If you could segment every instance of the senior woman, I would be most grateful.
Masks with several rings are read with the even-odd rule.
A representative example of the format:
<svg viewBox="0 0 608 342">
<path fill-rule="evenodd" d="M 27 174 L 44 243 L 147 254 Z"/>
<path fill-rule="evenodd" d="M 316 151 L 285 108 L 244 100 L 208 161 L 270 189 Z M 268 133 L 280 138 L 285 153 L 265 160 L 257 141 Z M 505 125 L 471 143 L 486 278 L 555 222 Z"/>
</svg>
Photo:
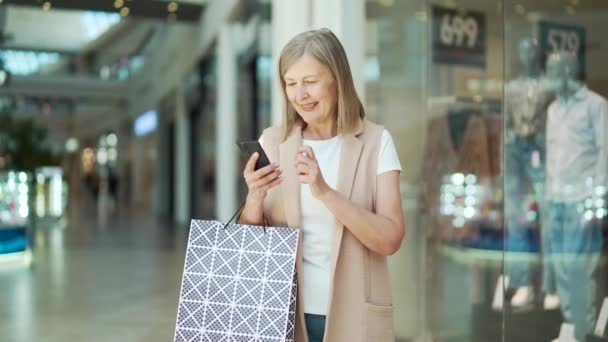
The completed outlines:
<svg viewBox="0 0 608 342">
<path fill-rule="evenodd" d="M 246 203 L 239 219 L 240 223 L 260 225 L 287 226 L 297 228 L 302 232 L 296 265 L 298 280 L 295 341 L 299 342 L 342 341 L 394 341 L 392 301 L 386 257 L 399 250 L 405 231 L 399 187 L 400 164 L 391 136 L 383 127 L 366 120 L 364 109 L 356 93 L 345 50 L 335 35 L 326 28 L 301 33 L 290 40 L 280 53 L 279 72 L 284 101 L 282 125 L 265 129 L 260 140 L 272 164 L 254 172 L 257 153 L 251 157 L 245 166 L 244 175 L 248 188 Z"/>
</svg>

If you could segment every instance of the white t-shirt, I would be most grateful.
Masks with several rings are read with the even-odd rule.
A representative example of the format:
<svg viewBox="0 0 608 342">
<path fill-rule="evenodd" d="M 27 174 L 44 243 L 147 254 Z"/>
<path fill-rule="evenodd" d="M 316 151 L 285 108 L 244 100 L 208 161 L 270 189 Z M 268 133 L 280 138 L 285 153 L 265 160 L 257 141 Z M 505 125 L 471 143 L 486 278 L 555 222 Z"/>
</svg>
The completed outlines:
<svg viewBox="0 0 608 342">
<path fill-rule="evenodd" d="M 313 197 L 307 184 L 302 184 L 300 194 L 303 238 L 303 264 L 302 270 L 304 309 L 305 313 L 321 315 L 326 315 L 329 297 L 331 265 L 330 258 L 334 219 L 333 215 L 322 202 Z M 313 150 L 325 182 L 333 189 L 336 189 L 340 154 L 342 145 L 342 140 L 340 135 L 327 140 L 303 140 L 303 146 L 310 146 Z M 382 136 L 378 165 L 377 175 L 390 171 L 397 170 L 401 171 L 401 165 L 390 133 L 384 129 Z"/>
</svg>

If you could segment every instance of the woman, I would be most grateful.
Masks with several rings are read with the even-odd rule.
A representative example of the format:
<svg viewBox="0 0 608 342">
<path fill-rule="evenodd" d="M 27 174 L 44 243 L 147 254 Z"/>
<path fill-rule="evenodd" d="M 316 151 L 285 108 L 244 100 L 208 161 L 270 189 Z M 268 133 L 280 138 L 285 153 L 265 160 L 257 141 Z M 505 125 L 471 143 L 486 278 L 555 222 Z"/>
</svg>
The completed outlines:
<svg viewBox="0 0 608 342">
<path fill-rule="evenodd" d="M 260 140 L 272 164 L 254 172 L 257 154 L 252 155 L 245 167 L 244 175 L 248 188 L 247 200 L 238 222 L 258 225 L 287 226 L 302 229 L 296 268 L 298 276 L 298 294 L 296 320 L 296 341 L 394 341 L 391 295 L 386 257 L 399 249 L 405 231 L 399 187 L 400 164 L 391 137 L 385 129 L 364 119 L 364 109 L 356 93 L 345 51 L 336 36 L 328 29 L 303 32 L 287 43 L 280 54 L 279 71 L 284 100 L 282 127 L 272 127 L 265 130 Z"/>
</svg>

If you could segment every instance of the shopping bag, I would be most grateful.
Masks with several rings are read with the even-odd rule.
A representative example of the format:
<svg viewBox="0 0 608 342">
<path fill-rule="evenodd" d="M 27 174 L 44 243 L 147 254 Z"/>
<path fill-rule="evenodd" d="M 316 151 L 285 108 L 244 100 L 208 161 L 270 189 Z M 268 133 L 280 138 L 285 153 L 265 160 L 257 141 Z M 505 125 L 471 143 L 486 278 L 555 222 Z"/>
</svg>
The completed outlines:
<svg viewBox="0 0 608 342">
<path fill-rule="evenodd" d="M 297 285 L 295 264 L 299 233 L 296 229 L 280 227 L 265 227 L 234 224 L 226 225 L 217 221 L 192 220 L 189 236 L 182 280 L 174 342 L 269 341 L 293 341 L 295 329 L 295 310 Z"/>
</svg>

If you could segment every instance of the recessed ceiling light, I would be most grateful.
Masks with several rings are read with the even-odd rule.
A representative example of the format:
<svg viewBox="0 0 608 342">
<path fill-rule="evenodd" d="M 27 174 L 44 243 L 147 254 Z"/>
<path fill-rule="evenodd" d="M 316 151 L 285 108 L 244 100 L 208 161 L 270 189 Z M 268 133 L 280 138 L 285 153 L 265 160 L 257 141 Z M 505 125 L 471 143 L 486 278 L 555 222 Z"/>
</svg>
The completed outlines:
<svg viewBox="0 0 608 342">
<path fill-rule="evenodd" d="M 45 2 L 44 2 L 42 7 L 44 11 L 47 11 L 51 9 L 51 2 L 47 2 L 49 1 Z"/>
<path fill-rule="evenodd" d="M 114 7 L 117 9 L 121 8 L 124 4 L 124 1 L 122 0 L 115 0 L 114 3 Z"/>
<path fill-rule="evenodd" d="M 125 17 L 129 15 L 130 11 L 128 7 L 123 7 L 120 11 L 121 16 Z"/>
<path fill-rule="evenodd" d="M 178 4 L 176 2 L 173 2 L 169 3 L 167 7 L 169 12 L 176 12 L 178 8 Z"/>
</svg>

